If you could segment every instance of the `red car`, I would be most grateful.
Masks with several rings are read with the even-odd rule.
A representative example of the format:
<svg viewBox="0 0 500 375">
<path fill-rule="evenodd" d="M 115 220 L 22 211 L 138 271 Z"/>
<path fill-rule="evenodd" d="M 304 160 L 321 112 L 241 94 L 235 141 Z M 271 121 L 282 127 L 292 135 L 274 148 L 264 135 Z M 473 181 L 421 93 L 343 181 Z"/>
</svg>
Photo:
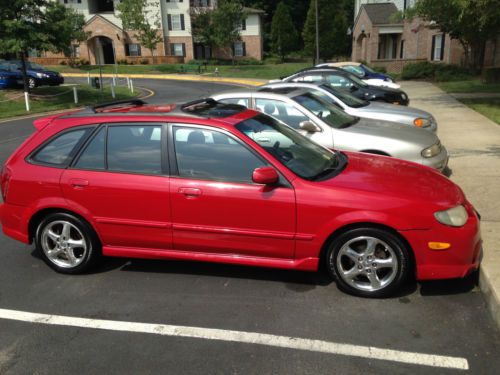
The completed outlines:
<svg viewBox="0 0 500 375">
<path fill-rule="evenodd" d="M 1 223 L 5 234 L 25 243 L 34 242 L 48 265 L 62 273 L 74 274 L 86 271 L 101 255 L 119 257 L 193 260 L 311 271 L 317 271 L 322 263 L 343 290 L 357 295 L 378 297 L 389 295 L 411 276 L 421 280 L 463 277 L 479 267 L 481 251 L 479 217 L 458 186 L 434 170 L 409 162 L 381 156 L 333 151 L 317 145 L 287 126 L 265 115 L 237 105 L 222 104 L 209 99 L 178 106 L 150 106 L 140 101 L 119 102 L 35 121 L 36 132 L 8 159 L 1 173 L 1 187 L 4 204 L 0 206 Z"/>
</svg>

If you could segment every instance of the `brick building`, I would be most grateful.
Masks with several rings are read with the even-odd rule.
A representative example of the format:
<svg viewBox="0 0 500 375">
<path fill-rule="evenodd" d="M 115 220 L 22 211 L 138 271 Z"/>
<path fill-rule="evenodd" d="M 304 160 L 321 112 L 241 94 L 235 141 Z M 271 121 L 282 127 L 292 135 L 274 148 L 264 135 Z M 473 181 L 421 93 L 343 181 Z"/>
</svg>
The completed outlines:
<svg viewBox="0 0 500 375">
<path fill-rule="evenodd" d="M 462 65 L 464 61 L 464 51 L 458 40 L 453 39 L 431 23 L 425 22 L 420 18 L 398 20 L 394 15 L 398 10 L 402 11 L 414 5 L 415 0 L 355 0 L 355 18 L 352 38 L 352 61 L 364 61 L 377 66 L 384 66 L 390 72 L 400 72 L 405 64 L 423 61 L 432 61 L 450 64 Z M 500 37 L 496 40 L 489 42 L 485 55 L 485 66 L 500 66 Z"/>
<path fill-rule="evenodd" d="M 190 12 L 191 8 L 212 8 L 217 6 L 217 0 L 151 0 L 149 5 L 153 16 L 161 20 L 161 27 L 159 31 L 163 37 L 163 42 L 158 43 L 155 53 L 155 61 L 163 63 L 176 62 L 186 62 L 193 59 L 224 58 L 230 58 L 233 53 L 236 58 L 248 57 L 261 60 L 263 55 L 262 17 L 263 11 L 248 8 L 244 8 L 248 15 L 241 27 L 241 41 L 234 44 L 231 49 L 211 51 L 210 47 L 194 43 L 191 31 L 191 19 Z M 84 29 L 90 35 L 87 41 L 72 46 L 73 57 L 87 60 L 92 64 L 113 64 L 118 61 L 126 59 L 130 62 L 139 62 L 146 59 L 151 62 L 151 52 L 139 44 L 131 30 L 124 30 L 121 20 L 118 16 L 117 6 L 120 0 L 55 0 L 73 8 L 84 15 L 86 22 Z M 43 63 L 59 63 L 65 56 L 33 51 L 32 57 Z"/>
</svg>

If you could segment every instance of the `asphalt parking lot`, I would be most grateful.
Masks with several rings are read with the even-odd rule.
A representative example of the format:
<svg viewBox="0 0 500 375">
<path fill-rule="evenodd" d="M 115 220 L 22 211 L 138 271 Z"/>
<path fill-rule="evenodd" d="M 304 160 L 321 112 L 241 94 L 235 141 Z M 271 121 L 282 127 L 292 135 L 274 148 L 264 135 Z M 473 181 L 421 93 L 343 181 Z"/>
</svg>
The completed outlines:
<svg viewBox="0 0 500 375">
<path fill-rule="evenodd" d="M 382 300 L 370 300 L 352 297 L 338 291 L 334 282 L 319 274 L 202 263 L 109 259 L 92 274 L 70 277 L 56 274 L 41 261 L 33 248 L 14 241 L 0 234 L 0 316 L 15 317 L 16 311 L 44 314 L 31 322 L 0 318 L 0 374 L 65 374 L 69 373 L 150 374 L 164 373 L 251 374 L 365 373 L 416 374 L 465 372 L 454 365 L 466 363 L 471 374 L 496 374 L 500 365 L 500 339 L 498 331 L 485 308 L 485 302 L 472 277 L 464 280 L 410 284 L 398 297 Z M 226 89 L 230 86 L 203 83 L 141 80 L 135 84 L 153 89 L 157 94 L 148 100 L 155 103 L 186 100 Z M 0 164 L 33 131 L 32 118 L 0 123 Z M 200 334 L 188 337 L 179 326 L 221 330 L 222 339 Z M 98 319 L 117 322 L 120 330 L 97 329 Z M 153 332 L 148 333 L 124 322 L 155 324 Z M 59 321 L 61 316 L 73 318 L 74 326 L 46 324 Z M 249 343 L 254 337 L 248 333 L 269 334 L 256 343 Z M 231 336 L 229 331 L 239 331 L 237 341 L 223 341 Z M 441 356 L 429 364 L 424 354 Z M 319 340 L 331 344 L 321 346 L 316 342 L 299 340 Z M 390 357 L 391 351 L 403 351 L 402 355 Z M 166 328 L 174 328 L 171 334 L 161 335 Z M 350 344 L 349 350 L 342 351 L 340 344 Z M 279 347 L 285 340 L 289 347 Z"/>
</svg>

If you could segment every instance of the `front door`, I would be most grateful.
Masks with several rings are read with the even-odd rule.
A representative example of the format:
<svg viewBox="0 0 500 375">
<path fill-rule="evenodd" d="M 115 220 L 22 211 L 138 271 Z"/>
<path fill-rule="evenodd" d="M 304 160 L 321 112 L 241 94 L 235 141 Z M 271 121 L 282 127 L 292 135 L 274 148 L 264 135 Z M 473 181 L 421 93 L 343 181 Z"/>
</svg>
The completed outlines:
<svg viewBox="0 0 500 375">
<path fill-rule="evenodd" d="M 131 125 L 121 124 L 117 125 L 102 126 L 96 133 L 80 155 L 70 168 L 64 171 L 60 181 L 64 196 L 72 204 L 79 206 L 80 211 L 87 212 L 93 219 L 104 246 L 152 249 L 160 250 L 172 248 L 172 237 L 169 198 L 169 177 L 165 175 L 162 160 L 162 125 L 136 124 Z"/>
<path fill-rule="evenodd" d="M 292 187 L 284 185 L 270 187 L 252 183 L 252 173 L 255 168 L 265 166 L 266 162 L 237 140 L 224 132 L 201 127 L 182 125 L 174 125 L 172 139 L 174 152 L 173 159 L 173 171 L 170 185 L 174 244 L 175 250 L 209 253 L 230 254 L 236 256 L 247 256 L 292 259 L 294 255 L 294 239 L 296 227 L 295 193 Z"/>
</svg>

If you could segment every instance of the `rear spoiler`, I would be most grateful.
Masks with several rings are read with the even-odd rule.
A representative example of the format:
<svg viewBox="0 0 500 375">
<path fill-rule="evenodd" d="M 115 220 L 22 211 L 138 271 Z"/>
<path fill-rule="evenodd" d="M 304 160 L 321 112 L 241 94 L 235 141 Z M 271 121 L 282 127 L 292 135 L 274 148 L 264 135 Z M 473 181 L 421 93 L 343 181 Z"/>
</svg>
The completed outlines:
<svg viewBox="0 0 500 375">
<path fill-rule="evenodd" d="M 68 112 L 64 112 L 55 114 L 37 119 L 33 122 L 35 128 L 39 131 L 43 130 L 46 126 L 48 126 L 51 122 L 57 118 L 68 115 L 69 114 L 76 112 L 74 111 L 70 111 Z"/>
</svg>

